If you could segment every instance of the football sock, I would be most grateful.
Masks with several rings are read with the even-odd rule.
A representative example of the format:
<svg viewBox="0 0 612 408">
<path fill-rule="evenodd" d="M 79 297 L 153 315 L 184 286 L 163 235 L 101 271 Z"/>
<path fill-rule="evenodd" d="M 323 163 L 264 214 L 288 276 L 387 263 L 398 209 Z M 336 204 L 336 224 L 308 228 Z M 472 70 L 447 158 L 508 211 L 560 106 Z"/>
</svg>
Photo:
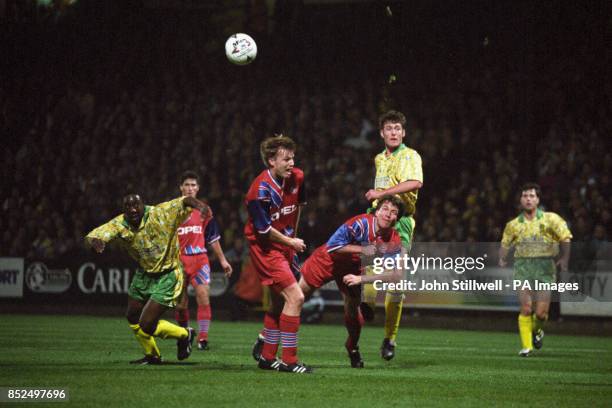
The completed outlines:
<svg viewBox="0 0 612 408">
<path fill-rule="evenodd" d="M 189 317 L 189 312 L 188 308 L 183 310 L 176 310 L 175 313 L 175 319 L 180 327 L 188 327 L 190 315 Z"/>
<path fill-rule="evenodd" d="M 362 301 L 368 304 L 374 309 L 376 305 L 377 292 L 372 283 L 368 284 L 364 284 L 362 288 Z M 371 266 L 367 266 L 366 269 L 366 275 L 373 275 L 373 270 Z"/>
<path fill-rule="evenodd" d="M 271 360 L 276 358 L 278 347 L 280 341 L 279 318 L 278 316 L 274 316 L 268 313 L 264 314 L 264 330 L 263 328 L 264 344 L 262 350 L 262 357 L 268 360 Z"/>
<path fill-rule="evenodd" d="M 385 338 L 390 340 L 392 343 L 395 342 L 401 318 L 403 304 L 402 300 L 403 294 L 391 293 L 388 292 L 385 297 Z"/>
<path fill-rule="evenodd" d="M 159 320 L 155 331 L 153 335 L 164 339 L 170 338 L 175 339 L 183 339 L 189 335 L 189 333 L 187 329 L 174 324 L 168 321 L 164 320 Z"/>
<path fill-rule="evenodd" d="M 143 349 L 145 355 L 150 356 L 160 356 L 160 352 L 153 337 L 143 332 L 139 325 L 140 324 L 129 324 L 130 328 L 132 329 L 137 340 Z"/>
<path fill-rule="evenodd" d="M 346 341 L 345 345 L 348 351 L 351 351 L 357 348 L 359 340 L 362 327 L 364 323 L 363 317 L 359 311 L 357 316 L 351 316 L 345 312 L 344 319 L 345 317 L 345 326 L 348 333 L 348 337 Z"/>
<path fill-rule="evenodd" d="M 204 340 L 208 340 L 208 334 L 211 318 L 211 308 L 210 303 L 206 305 L 198 305 L 197 314 L 198 323 L 199 327 L 199 334 L 198 339 L 199 341 Z"/>
<path fill-rule="evenodd" d="M 279 321 L 282 349 L 282 361 L 287 364 L 293 364 L 297 362 L 297 355 L 298 333 L 300 322 L 300 316 L 289 316 L 283 313 L 281 313 Z"/>
<path fill-rule="evenodd" d="M 539 319 L 536 315 L 535 313 L 532 315 L 533 329 L 534 332 L 538 332 L 543 329 L 545 323 L 546 323 L 548 316 L 547 316 L 543 319 Z"/>
<path fill-rule="evenodd" d="M 521 345 L 523 349 L 532 349 L 532 331 L 533 327 L 532 320 L 532 316 L 530 315 L 526 316 L 519 313 L 518 319 L 519 333 L 521 341 Z"/>
</svg>

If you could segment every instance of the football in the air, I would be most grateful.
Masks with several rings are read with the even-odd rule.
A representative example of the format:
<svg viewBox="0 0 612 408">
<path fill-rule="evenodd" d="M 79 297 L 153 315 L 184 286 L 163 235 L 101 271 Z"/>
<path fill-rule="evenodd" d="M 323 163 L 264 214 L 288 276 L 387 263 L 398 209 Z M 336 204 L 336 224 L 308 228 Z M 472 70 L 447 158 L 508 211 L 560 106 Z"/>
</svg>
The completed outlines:
<svg viewBox="0 0 612 408">
<path fill-rule="evenodd" d="M 228 60 L 234 64 L 239 65 L 246 65 L 252 62 L 255 58 L 257 54 L 257 46 L 253 38 L 246 34 L 242 33 L 237 33 L 230 36 L 225 43 L 225 50 Z"/>
</svg>

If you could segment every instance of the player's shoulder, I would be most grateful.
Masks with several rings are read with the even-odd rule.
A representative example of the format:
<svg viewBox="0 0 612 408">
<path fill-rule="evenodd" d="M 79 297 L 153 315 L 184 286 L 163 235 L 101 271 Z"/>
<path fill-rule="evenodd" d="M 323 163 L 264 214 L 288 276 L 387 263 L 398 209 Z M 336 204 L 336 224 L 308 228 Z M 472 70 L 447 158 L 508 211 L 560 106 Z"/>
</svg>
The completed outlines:
<svg viewBox="0 0 612 408">
<path fill-rule="evenodd" d="M 346 221 L 345 224 L 350 225 L 356 222 L 367 222 L 372 220 L 374 215 L 370 214 L 363 213 L 363 214 L 356 215 Z"/>
<path fill-rule="evenodd" d="M 507 228 L 507 229 L 516 227 L 519 223 L 521 219 L 520 215 L 513 218 L 506 223 L 505 228 Z"/>
<path fill-rule="evenodd" d="M 292 176 L 297 179 L 300 180 L 301 180 L 304 178 L 304 174 L 303 170 L 297 167 L 293 167 L 292 172 Z"/>
<path fill-rule="evenodd" d="M 403 156 L 404 157 L 420 158 L 420 154 L 414 149 L 410 147 L 404 145 L 404 148 L 400 150 L 399 154 Z"/>
<path fill-rule="evenodd" d="M 544 212 L 543 215 L 545 220 L 549 222 L 565 222 L 565 221 L 561 216 L 554 212 Z"/>
</svg>

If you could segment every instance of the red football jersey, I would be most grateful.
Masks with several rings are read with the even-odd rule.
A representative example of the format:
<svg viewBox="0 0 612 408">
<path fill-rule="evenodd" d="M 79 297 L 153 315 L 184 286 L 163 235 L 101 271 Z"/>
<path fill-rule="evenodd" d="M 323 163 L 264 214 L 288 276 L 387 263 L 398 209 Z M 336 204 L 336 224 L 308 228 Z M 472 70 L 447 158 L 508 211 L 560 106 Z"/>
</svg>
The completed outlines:
<svg viewBox="0 0 612 408">
<path fill-rule="evenodd" d="M 206 245 L 211 244 L 220 239 L 219 229 L 216 222 L 213 217 L 203 218 L 201 213 L 198 209 L 193 209 L 190 215 L 178 229 L 177 232 L 180 248 L 180 252 L 181 256 L 186 255 L 195 255 L 207 252 Z"/>
<path fill-rule="evenodd" d="M 296 227 L 299 205 L 305 204 L 304 175 L 301 169 L 294 167 L 289 177 L 281 180 L 274 178 L 269 170 L 265 170 L 256 177 L 249 189 L 246 196 L 245 202 L 249 215 L 244 231 L 246 237 L 251 244 L 257 242 L 261 245 L 272 245 L 276 244 L 268 241 L 261 241 L 260 234 L 266 234 L 272 227 L 288 237 L 294 237 Z"/>
</svg>

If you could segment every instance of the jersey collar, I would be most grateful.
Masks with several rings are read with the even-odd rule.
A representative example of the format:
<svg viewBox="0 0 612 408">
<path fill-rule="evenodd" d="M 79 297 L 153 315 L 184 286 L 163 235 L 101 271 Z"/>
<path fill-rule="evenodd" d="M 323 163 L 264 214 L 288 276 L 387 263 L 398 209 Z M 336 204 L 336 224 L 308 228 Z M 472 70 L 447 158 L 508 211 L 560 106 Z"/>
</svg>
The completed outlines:
<svg viewBox="0 0 612 408">
<path fill-rule="evenodd" d="M 408 147 L 403 143 L 401 143 L 399 147 L 388 156 L 393 156 L 397 155 L 400 151 L 405 149 Z M 382 153 L 386 156 L 389 157 L 385 154 L 387 153 L 387 149 L 386 146 Z"/>
<path fill-rule="evenodd" d="M 138 228 L 138 230 L 142 229 L 146 223 L 148 219 L 151 206 L 145 206 L 144 211 L 143 218 L 142 216 L 141 222 Z M 125 218 L 125 214 L 123 217 L 122 225 L 128 229 L 133 229 L 132 227 Z"/>
<path fill-rule="evenodd" d="M 278 188 L 282 190 L 283 189 L 284 179 L 282 180 L 282 184 L 274 177 L 269 169 L 268 170 L 268 174 L 271 180 L 276 184 Z"/>
<path fill-rule="evenodd" d="M 543 216 L 544 213 L 542 209 L 541 208 L 537 208 L 536 211 L 536 219 L 540 220 Z M 524 223 L 526 219 L 524 213 L 525 212 L 521 212 L 518 218 L 518 219 L 520 223 Z"/>
</svg>

